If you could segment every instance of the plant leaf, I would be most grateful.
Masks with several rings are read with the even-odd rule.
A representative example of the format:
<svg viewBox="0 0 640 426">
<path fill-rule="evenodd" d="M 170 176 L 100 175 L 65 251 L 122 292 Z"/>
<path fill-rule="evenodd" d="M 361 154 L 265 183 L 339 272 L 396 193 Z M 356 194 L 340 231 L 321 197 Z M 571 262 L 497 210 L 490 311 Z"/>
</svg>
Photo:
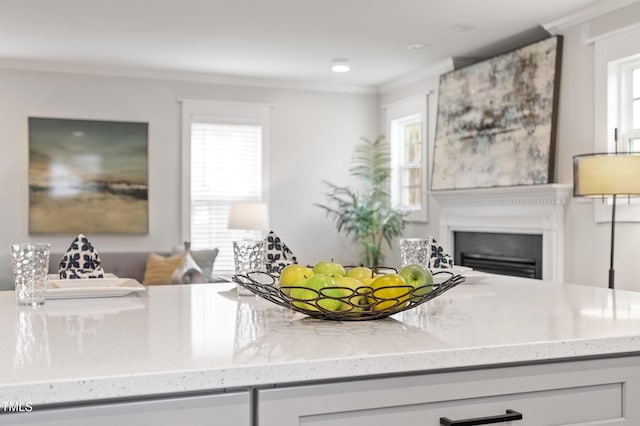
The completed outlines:
<svg viewBox="0 0 640 426">
<path fill-rule="evenodd" d="M 354 149 L 350 171 L 351 175 L 363 181 L 365 190 L 361 194 L 348 187 L 336 185 L 327 181 L 321 181 L 326 187 L 325 197 L 328 204 L 314 204 L 325 211 L 326 215 L 335 222 L 337 230 L 350 237 L 362 247 L 361 260 L 364 264 L 372 266 L 379 266 L 383 259 L 380 243 L 383 239 L 391 248 L 394 239 L 402 234 L 407 222 L 407 213 L 390 207 L 389 181 L 391 173 L 389 145 L 385 143 L 384 137 L 380 136 L 373 141 L 364 137 Z"/>
</svg>

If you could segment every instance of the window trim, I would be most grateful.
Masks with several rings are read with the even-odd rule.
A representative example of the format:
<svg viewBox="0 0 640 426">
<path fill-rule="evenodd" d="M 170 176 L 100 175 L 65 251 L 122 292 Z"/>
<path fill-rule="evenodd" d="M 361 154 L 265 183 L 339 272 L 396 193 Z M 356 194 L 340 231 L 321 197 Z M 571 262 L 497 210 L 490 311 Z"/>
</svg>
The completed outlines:
<svg viewBox="0 0 640 426">
<path fill-rule="evenodd" d="M 430 133 L 428 127 L 429 122 L 428 111 L 429 93 L 419 95 L 392 102 L 383 106 L 386 111 L 386 126 L 390 150 L 393 150 L 392 141 L 392 122 L 396 120 L 419 114 L 421 117 L 421 124 L 422 132 L 421 136 L 422 144 L 422 186 L 422 205 L 420 209 L 410 213 L 408 221 L 414 223 L 428 223 L 429 197 L 429 146 L 428 137 Z M 397 168 L 395 164 L 392 164 L 391 194 L 394 191 L 401 191 L 400 184 L 401 181 L 393 176 Z M 401 200 L 402 195 L 401 193 L 398 195 Z"/>
<path fill-rule="evenodd" d="M 626 113 L 618 92 L 625 82 L 621 80 L 621 75 L 630 63 L 640 60 L 640 28 L 632 28 L 606 37 L 597 38 L 594 42 L 594 152 L 613 152 L 615 148 L 614 129 L 620 125 L 619 114 Z M 616 215 L 616 222 L 640 222 L 640 204 L 627 204 L 627 197 L 620 197 L 617 204 Z M 611 222 L 611 201 L 605 202 L 594 200 L 594 218 L 596 223 Z M 626 149 L 623 138 L 619 138 L 618 147 L 620 151 Z"/>
<path fill-rule="evenodd" d="M 270 116 L 273 105 L 264 103 L 235 102 L 187 99 L 179 99 L 182 108 L 181 129 L 181 227 L 180 235 L 182 240 L 176 244 L 191 240 L 191 172 L 190 168 L 191 158 L 191 123 L 195 121 L 217 124 L 250 124 L 262 126 L 262 201 L 268 203 L 271 185 L 270 179 Z"/>
<path fill-rule="evenodd" d="M 618 106 L 620 113 L 624 118 L 618 120 L 619 126 L 624 136 L 621 141 L 622 145 L 617 148 L 624 150 L 628 149 L 628 140 L 640 138 L 640 128 L 633 128 L 633 101 L 639 99 L 633 97 L 632 91 L 633 89 L 633 70 L 640 70 L 640 54 L 624 60 L 617 64 L 619 80 L 618 92 Z"/>
</svg>

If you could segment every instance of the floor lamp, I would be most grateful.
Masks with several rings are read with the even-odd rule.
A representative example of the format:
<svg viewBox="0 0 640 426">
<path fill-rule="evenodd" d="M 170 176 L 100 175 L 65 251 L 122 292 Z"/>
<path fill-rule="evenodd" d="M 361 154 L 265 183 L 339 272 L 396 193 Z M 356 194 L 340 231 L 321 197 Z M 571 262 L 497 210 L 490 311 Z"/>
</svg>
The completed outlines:
<svg viewBox="0 0 640 426">
<path fill-rule="evenodd" d="M 603 199 L 608 196 L 612 198 L 611 238 L 609 279 L 609 288 L 614 289 L 614 248 L 615 226 L 616 202 L 617 196 L 635 196 L 640 195 L 640 154 L 632 153 L 596 153 L 573 156 L 574 176 L 574 197 L 599 197 Z"/>
</svg>

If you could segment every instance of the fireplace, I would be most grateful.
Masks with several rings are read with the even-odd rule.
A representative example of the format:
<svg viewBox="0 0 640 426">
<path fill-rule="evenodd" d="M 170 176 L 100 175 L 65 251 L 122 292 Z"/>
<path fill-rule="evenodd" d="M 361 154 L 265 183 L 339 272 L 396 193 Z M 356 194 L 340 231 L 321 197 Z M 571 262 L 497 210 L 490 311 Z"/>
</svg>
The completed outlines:
<svg viewBox="0 0 640 426">
<path fill-rule="evenodd" d="M 563 282 L 564 244 L 564 205 L 572 189 L 571 184 L 549 184 L 517 187 L 506 187 L 443 191 L 435 191 L 430 194 L 440 204 L 439 235 L 434 235 L 447 252 L 454 254 L 454 261 L 458 264 L 462 263 L 462 259 L 455 259 L 456 248 L 455 236 L 460 232 L 537 235 L 541 240 L 541 277 L 544 281 Z M 530 257 L 504 251 L 500 256 L 529 261 Z M 489 253 L 489 257 L 496 257 Z"/>
<path fill-rule="evenodd" d="M 505 275 L 517 276 L 529 278 L 542 279 L 542 235 L 538 234 L 473 232 L 464 232 L 456 231 L 454 235 L 454 261 L 456 265 L 467 266 L 479 271 Z"/>
</svg>

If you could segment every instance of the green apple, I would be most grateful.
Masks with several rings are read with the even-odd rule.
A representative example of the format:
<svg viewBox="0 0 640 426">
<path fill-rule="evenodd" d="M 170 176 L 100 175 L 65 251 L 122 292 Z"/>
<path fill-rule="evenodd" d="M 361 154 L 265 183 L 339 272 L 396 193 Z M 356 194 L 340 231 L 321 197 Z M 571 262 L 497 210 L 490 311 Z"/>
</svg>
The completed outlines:
<svg viewBox="0 0 640 426">
<path fill-rule="evenodd" d="M 434 287 L 430 287 L 433 283 L 433 277 L 431 273 L 427 268 L 420 264 L 414 263 L 416 264 L 409 264 L 405 266 L 399 271 L 399 275 L 405 279 L 406 283 L 419 290 L 414 290 L 414 295 L 421 296 L 430 292 Z"/>
<path fill-rule="evenodd" d="M 345 296 L 345 290 L 337 288 L 332 289 L 332 287 L 338 287 L 338 283 L 332 276 L 316 273 L 301 283 L 291 290 L 290 297 L 297 300 L 292 303 L 297 307 L 309 310 L 319 311 L 318 307 L 322 308 L 329 311 L 339 311 L 343 306 L 343 302 L 338 299 L 333 299 L 322 297 L 326 296 L 338 298 Z"/>
<path fill-rule="evenodd" d="M 373 277 L 373 271 L 369 268 L 363 266 L 359 266 L 353 268 L 348 271 L 346 276 L 354 278 L 362 282 L 365 280 Z"/>
<path fill-rule="evenodd" d="M 307 278 L 311 277 L 314 273 L 312 269 L 306 266 L 298 264 L 292 264 L 287 266 L 281 271 L 279 281 L 279 287 L 288 286 L 293 286 L 297 283 L 302 279 L 306 280 Z M 285 288 L 280 290 L 284 293 L 289 295 L 291 289 Z"/>
<path fill-rule="evenodd" d="M 326 261 L 320 261 L 314 265 L 313 270 L 314 274 L 322 274 L 335 277 L 340 276 L 347 276 L 344 268 L 342 264 Z"/>
<path fill-rule="evenodd" d="M 347 303 L 343 303 L 342 310 L 351 310 L 354 312 L 360 312 L 364 310 L 363 306 L 368 305 L 368 301 L 366 295 L 371 292 L 370 288 L 366 286 L 359 280 L 353 277 L 345 276 L 347 277 L 339 277 L 335 279 L 340 287 L 345 287 L 351 290 L 345 290 L 344 297 L 352 304 L 356 306 L 350 307 Z"/>
</svg>

